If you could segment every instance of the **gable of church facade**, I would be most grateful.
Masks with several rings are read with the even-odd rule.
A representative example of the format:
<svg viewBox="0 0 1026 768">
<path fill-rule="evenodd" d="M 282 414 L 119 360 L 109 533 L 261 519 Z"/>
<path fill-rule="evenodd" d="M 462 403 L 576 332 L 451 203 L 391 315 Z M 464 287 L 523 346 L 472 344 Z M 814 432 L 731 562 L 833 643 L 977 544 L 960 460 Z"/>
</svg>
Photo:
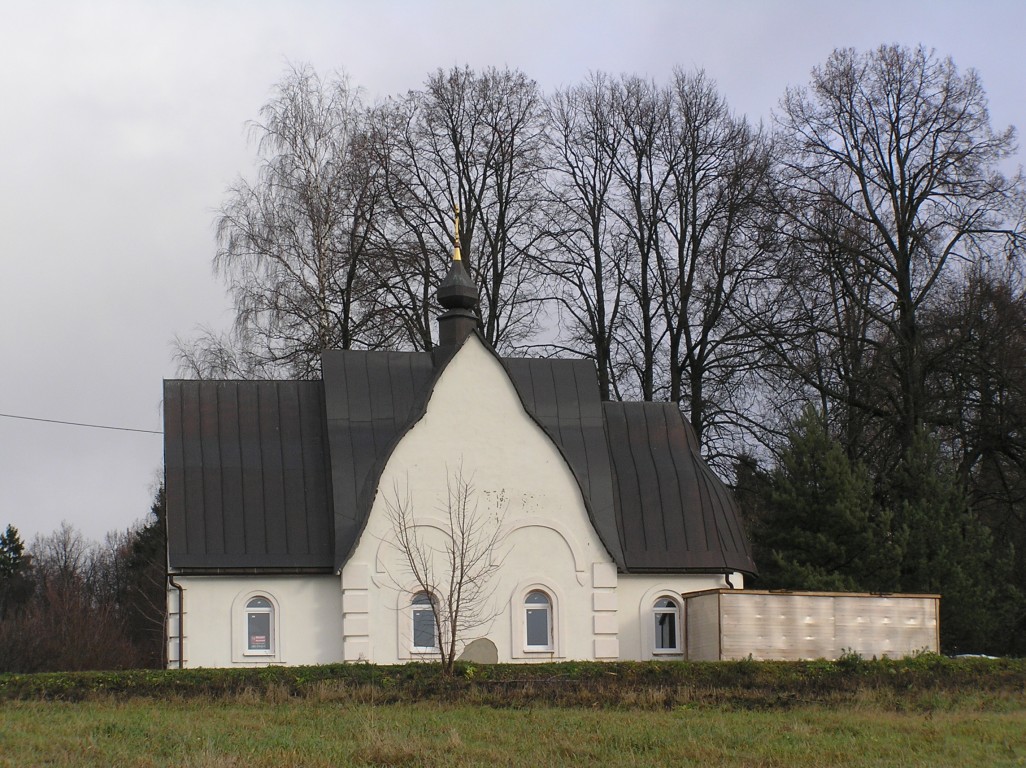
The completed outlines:
<svg viewBox="0 0 1026 768">
<path fill-rule="evenodd" d="M 474 334 L 468 338 L 439 377 L 422 418 L 401 438 L 382 471 L 367 523 L 353 554 L 342 569 L 345 659 L 387 663 L 419 658 L 408 613 L 415 586 L 396 541 L 389 507 L 409 499 L 416 531 L 429 544 L 441 546 L 447 527 L 447 487 L 459 473 L 472 488 L 470 504 L 485 525 L 501 525 L 500 544 L 493 557 L 502 563 L 485 590 L 491 595 L 481 608 L 488 619 L 462 640 L 486 637 L 496 646 L 499 660 L 618 658 L 616 610 L 603 610 L 600 595 L 613 595 L 617 581 L 616 567 L 591 523 L 579 485 L 559 450 L 526 411 L 501 363 Z M 549 598 L 549 644 L 528 644 L 525 601 L 535 591 Z"/>
</svg>

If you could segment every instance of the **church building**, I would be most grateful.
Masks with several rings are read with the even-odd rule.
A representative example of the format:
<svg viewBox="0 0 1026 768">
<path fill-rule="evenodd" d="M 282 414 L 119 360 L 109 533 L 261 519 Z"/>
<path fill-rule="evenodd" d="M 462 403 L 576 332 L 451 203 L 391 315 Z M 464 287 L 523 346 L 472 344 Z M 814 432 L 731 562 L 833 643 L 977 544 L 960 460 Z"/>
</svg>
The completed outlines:
<svg viewBox="0 0 1026 768">
<path fill-rule="evenodd" d="M 325 351 L 320 381 L 244 381 L 172 380 L 164 383 L 166 489 L 168 537 L 168 655 L 170 667 L 217 667 L 346 662 L 398 663 L 439 658 L 439 637 L 429 594 L 410 568 L 410 546 L 429 548 L 450 541 L 454 487 L 486 544 L 487 584 L 475 584 L 474 621 L 460 626 L 457 651 L 477 660 L 509 661 L 685 659 L 689 633 L 715 657 L 725 646 L 719 635 L 721 594 L 733 594 L 756 569 L 730 489 L 703 462 L 693 430 L 672 402 L 601 402 L 592 361 L 502 358 L 481 337 L 474 308 L 479 298 L 456 249 L 449 273 L 439 289 L 439 345 L 431 352 Z M 688 614 L 688 595 L 701 595 L 693 617 Z"/>
</svg>

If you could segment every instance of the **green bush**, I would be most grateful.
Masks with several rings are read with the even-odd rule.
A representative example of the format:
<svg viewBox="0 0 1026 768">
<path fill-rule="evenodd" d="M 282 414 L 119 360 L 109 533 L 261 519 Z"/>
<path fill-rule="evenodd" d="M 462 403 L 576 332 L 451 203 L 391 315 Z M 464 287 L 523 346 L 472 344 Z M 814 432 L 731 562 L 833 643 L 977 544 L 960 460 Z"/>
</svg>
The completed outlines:
<svg viewBox="0 0 1026 768">
<path fill-rule="evenodd" d="M 78 701 L 104 697 L 189 698 L 227 698 L 253 695 L 272 702 L 284 697 L 318 696 L 329 687 L 337 697 L 381 703 L 436 701 L 488 704 L 494 706 L 527 706 L 538 704 L 565 706 L 682 706 L 705 705 L 760 708 L 786 706 L 799 703 L 837 703 L 868 695 L 910 706 L 937 696 L 950 698 L 971 695 L 1018 697 L 1026 696 L 1026 660 L 996 659 L 950 659 L 930 653 L 899 660 L 866 660 L 850 654 L 836 661 L 782 662 L 733 661 L 729 662 L 573 662 L 530 665 L 497 665 L 457 664 L 454 676 L 446 676 L 439 664 L 424 663 L 390 666 L 365 664 L 235 669 L 142 670 L 102 672 L 18 674 L 0 675 L 0 700 L 55 700 Z"/>
</svg>

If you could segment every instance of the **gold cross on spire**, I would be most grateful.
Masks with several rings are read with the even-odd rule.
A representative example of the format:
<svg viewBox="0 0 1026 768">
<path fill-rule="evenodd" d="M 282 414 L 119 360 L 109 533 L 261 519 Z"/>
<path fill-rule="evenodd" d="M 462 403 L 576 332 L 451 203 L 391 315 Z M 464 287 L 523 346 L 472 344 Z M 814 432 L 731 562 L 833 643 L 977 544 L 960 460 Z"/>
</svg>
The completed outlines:
<svg viewBox="0 0 1026 768">
<path fill-rule="evenodd" d="M 459 228 L 460 218 L 460 210 L 459 206 L 455 206 L 454 233 L 454 240 L 453 261 L 461 261 L 460 236 Z"/>
</svg>

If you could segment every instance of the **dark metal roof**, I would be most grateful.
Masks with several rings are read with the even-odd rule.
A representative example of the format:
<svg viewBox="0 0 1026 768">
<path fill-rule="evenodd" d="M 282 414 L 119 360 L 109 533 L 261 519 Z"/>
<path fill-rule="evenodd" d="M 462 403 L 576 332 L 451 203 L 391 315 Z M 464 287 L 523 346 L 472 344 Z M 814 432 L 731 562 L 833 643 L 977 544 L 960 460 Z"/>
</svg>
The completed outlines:
<svg viewBox="0 0 1026 768">
<path fill-rule="evenodd" d="M 675 405 L 670 403 L 608 403 L 604 404 L 609 450 L 614 470 L 617 523 L 628 571 L 729 571 L 756 572 L 737 506 L 730 491 L 701 458 L 693 430 Z"/>
<path fill-rule="evenodd" d="M 165 381 L 165 431 L 170 565 L 177 569 L 340 569 L 352 552 L 367 520 L 383 467 L 402 436 L 422 417 L 436 380 L 455 352 L 455 348 L 439 353 L 328 351 L 322 357 L 323 382 L 277 381 L 251 382 Z M 552 439 L 579 483 L 593 525 L 619 569 L 628 571 L 755 571 L 731 493 L 701 459 L 692 430 L 673 404 L 600 402 L 594 366 L 589 361 L 508 359 L 502 361 L 528 413 Z"/>
<path fill-rule="evenodd" d="M 227 571 L 249 569 L 301 570 L 328 569 L 332 566 L 330 488 L 322 387 L 320 382 L 293 381 L 178 381 L 164 383 L 165 445 L 169 566 L 177 570 Z"/>
<path fill-rule="evenodd" d="M 525 407 L 561 451 L 581 487 L 591 521 L 614 561 L 621 569 L 625 567 L 624 556 L 618 534 L 612 491 L 612 472 L 607 446 L 602 407 L 594 364 L 586 360 L 504 359 L 504 363 Z"/>
<path fill-rule="evenodd" d="M 348 558 L 358 539 L 370 510 L 380 475 L 388 458 L 399 439 L 423 414 L 436 371 L 431 353 L 359 351 L 329 351 L 322 354 L 322 371 L 325 399 L 328 439 L 330 445 L 334 508 L 334 567 L 339 570 Z"/>
</svg>

